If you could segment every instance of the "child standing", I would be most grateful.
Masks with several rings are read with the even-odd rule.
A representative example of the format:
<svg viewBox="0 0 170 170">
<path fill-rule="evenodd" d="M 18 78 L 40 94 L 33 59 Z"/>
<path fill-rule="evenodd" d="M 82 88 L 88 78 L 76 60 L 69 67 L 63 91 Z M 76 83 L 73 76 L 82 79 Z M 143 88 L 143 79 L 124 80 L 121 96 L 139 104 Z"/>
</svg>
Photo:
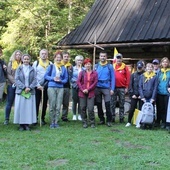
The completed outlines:
<svg viewBox="0 0 170 170">
<path fill-rule="evenodd" d="M 155 73 L 154 72 L 154 68 L 152 63 L 147 63 L 146 67 L 146 71 L 141 76 L 139 82 L 139 92 L 141 99 L 143 105 L 145 102 L 149 102 L 153 104 L 154 104 L 154 103 L 156 99 L 157 91 L 158 81 Z M 140 127 L 139 123 L 136 127 Z"/>
</svg>

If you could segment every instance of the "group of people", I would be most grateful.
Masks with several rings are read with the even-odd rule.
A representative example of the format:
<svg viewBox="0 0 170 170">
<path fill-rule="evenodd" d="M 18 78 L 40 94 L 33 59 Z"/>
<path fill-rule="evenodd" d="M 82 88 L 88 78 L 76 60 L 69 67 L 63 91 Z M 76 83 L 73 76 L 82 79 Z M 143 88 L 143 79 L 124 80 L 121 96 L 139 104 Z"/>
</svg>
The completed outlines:
<svg viewBox="0 0 170 170">
<path fill-rule="evenodd" d="M 75 65 L 73 66 L 70 62 L 70 57 L 68 52 L 66 51 L 61 52 L 59 51 L 54 54 L 54 60 L 52 63 L 48 58 L 48 52 L 46 49 L 42 49 L 39 54 L 39 58 L 31 64 L 31 56 L 27 54 L 22 54 L 22 51 L 17 50 L 13 53 L 9 61 L 8 66 L 2 62 L 0 69 L 2 70 L 1 72 L 4 76 L 0 83 L 0 94 L 2 93 L 5 83 L 5 73 L 7 76 L 7 97 L 5 109 L 5 119 L 4 124 L 8 126 L 9 122 L 11 109 L 15 99 L 14 114 L 14 124 L 20 124 L 19 131 L 30 130 L 30 124 L 36 125 L 39 120 L 43 126 L 46 124 L 46 116 L 47 104 L 49 101 L 50 129 L 57 128 L 59 127 L 60 112 L 62 111 L 61 120 L 67 122 L 68 120 L 69 105 L 70 99 L 70 88 L 72 95 L 72 110 L 73 116 L 72 120 L 81 120 L 84 128 L 86 128 L 90 125 L 93 129 L 96 126 L 94 108 L 94 104 L 97 106 L 99 121 L 98 125 L 102 125 L 106 124 L 109 128 L 115 120 L 115 111 L 118 100 L 119 102 L 119 122 L 124 124 L 124 113 L 125 95 L 129 92 L 131 100 L 131 107 L 129 111 L 128 122 L 125 127 L 130 126 L 134 111 L 139 101 L 139 109 L 145 101 L 149 101 L 157 106 L 157 117 L 156 122 L 158 126 L 161 122 L 161 127 L 170 129 L 170 123 L 166 122 L 167 111 L 168 107 L 168 97 L 170 89 L 170 79 L 169 58 L 163 58 L 160 64 L 161 68 L 154 72 L 154 67 L 159 64 L 159 60 L 154 61 L 158 63 L 148 63 L 145 69 L 145 63 L 142 61 L 138 61 L 137 66 L 137 70 L 135 73 L 131 74 L 128 67 L 123 61 L 123 54 L 118 53 L 115 57 L 113 64 L 108 62 L 107 57 L 107 52 L 103 51 L 99 53 L 99 62 L 93 66 L 92 60 L 79 55 L 75 56 Z M 103 108 L 103 100 L 104 101 L 105 111 Z M 41 110 L 41 116 L 39 116 L 39 111 Z M 42 106 L 42 109 L 40 109 L 40 102 Z"/>
<path fill-rule="evenodd" d="M 170 110 L 168 110 L 168 106 L 170 109 L 170 102 L 169 98 L 170 94 L 170 63 L 169 58 L 165 57 L 163 58 L 162 58 L 160 62 L 156 59 L 153 60 L 152 63 L 147 63 L 145 68 L 145 63 L 142 61 L 138 61 L 137 66 L 137 71 L 131 75 L 131 77 L 129 87 L 129 93 L 131 100 L 131 106 L 129 112 L 128 118 L 128 122 L 125 127 L 127 127 L 131 126 L 131 123 L 134 112 L 137 107 L 140 111 L 142 106 L 145 102 L 149 102 L 152 103 L 154 108 L 156 108 L 154 112 L 156 112 L 155 115 L 155 126 L 160 127 L 164 130 L 166 128 L 169 132 L 170 130 Z M 138 128 L 140 127 L 139 123 L 136 127 Z"/>
</svg>

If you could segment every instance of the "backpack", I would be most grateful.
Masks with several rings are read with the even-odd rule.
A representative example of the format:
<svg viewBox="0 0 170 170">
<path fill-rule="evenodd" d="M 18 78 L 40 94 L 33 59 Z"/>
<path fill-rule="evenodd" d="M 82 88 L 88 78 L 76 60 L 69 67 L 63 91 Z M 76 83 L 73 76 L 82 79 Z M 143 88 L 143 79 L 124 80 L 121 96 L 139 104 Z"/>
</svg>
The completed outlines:
<svg viewBox="0 0 170 170">
<path fill-rule="evenodd" d="M 44 88 L 46 88 L 47 90 L 48 86 L 48 83 L 49 81 L 45 79 L 44 84 L 43 83 Z M 53 65 L 53 64 L 48 65 L 50 66 L 50 72 L 49 72 L 51 76 Z"/>
<path fill-rule="evenodd" d="M 154 120 L 154 109 L 153 104 L 152 104 L 149 102 L 145 102 L 143 105 L 141 110 L 142 114 L 141 123 L 144 124 L 152 124 Z"/>
</svg>

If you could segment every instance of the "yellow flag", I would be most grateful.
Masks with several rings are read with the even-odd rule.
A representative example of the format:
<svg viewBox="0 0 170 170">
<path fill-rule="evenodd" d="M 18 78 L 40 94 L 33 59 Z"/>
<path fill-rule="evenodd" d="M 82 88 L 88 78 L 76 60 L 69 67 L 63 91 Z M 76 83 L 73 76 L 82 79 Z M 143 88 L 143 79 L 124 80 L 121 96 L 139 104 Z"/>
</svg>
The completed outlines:
<svg viewBox="0 0 170 170">
<path fill-rule="evenodd" d="M 115 46 L 114 48 L 114 58 L 115 60 L 115 56 L 119 53 L 118 52 L 116 48 Z"/>
</svg>

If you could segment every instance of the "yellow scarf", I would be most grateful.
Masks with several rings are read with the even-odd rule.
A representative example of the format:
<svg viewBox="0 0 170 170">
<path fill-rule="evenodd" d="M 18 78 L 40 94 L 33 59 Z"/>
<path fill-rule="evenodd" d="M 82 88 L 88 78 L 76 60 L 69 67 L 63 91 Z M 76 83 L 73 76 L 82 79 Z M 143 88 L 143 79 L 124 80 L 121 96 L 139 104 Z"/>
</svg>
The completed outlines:
<svg viewBox="0 0 170 170">
<path fill-rule="evenodd" d="M 62 66 L 64 65 L 61 63 L 55 63 L 57 62 L 54 63 L 57 68 L 61 69 L 61 65 Z"/>
<path fill-rule="evenodd" d="M 165 69 L 166 68 L 161 68 L 161 72 L 163 72 L 163 74 L 162 81 L 166 81 L 167 78 L 166 73 L 166 72 L 170 71 L 170 69 L 169 68 Z"/>
<path fill-rule="evenodd" d="M 152 71 L 149 75 L 148 72 L 146 72 L 143 74 L 146 79 L 145 78 L 145 83 L 151 79 L 155 76 L 155 73 L 153 72 Z"/>
<path fill-rule="evenodd" d="M 113 64 L 115 70 L 118 70 L 116 71 L 125 69 L 126 66 L 123 62 L 119 68 L 116 68 L 116 63 Z"/>
<path fill-rule="evenodd" d="M 71 63 L 67 62 L 68 63 L 64 63 L 62 59 L 61 64 L 65 66 L 66 68 L 71 66 Z"/>
<path fill-rule="evenodd" d="M 21 65 L 20 61 L 19 63 L 15 60 L 13 61 L 12 62 L 12 69 L 15 70 Z"/>
<path fill-rule="evenodd" d="M 103 66 L 107 64 L 109 62 L 105 61 L 104 63 L 100 62 L 100 65 Z"/>
<path fill-rule="evenodd" d="M 39 61 L 39 65 L 46 69 L 49 65 L 50 63 L 50 62 L 47 58 L 45 62 L 44 63 L 40 57 Z"/>
</svg>

